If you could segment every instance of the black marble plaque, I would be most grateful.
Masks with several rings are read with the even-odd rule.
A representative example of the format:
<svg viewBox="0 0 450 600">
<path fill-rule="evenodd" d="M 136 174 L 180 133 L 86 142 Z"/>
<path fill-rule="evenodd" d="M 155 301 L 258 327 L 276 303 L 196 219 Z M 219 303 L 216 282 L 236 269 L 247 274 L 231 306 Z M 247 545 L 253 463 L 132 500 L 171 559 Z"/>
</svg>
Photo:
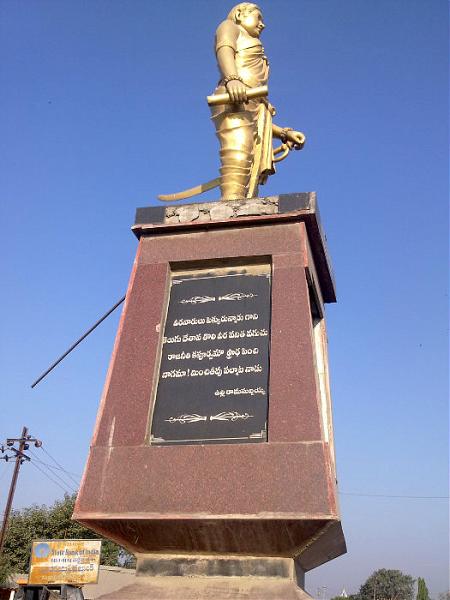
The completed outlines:
<svg viewBox="0 0 450 600">
<path fill-rule="evenodd" d="M 207 272 L 203 271 L 173 276 L 162 347 L 161 361 L 151 431 L 151 444 L 237 443 L 267 441 L 267 431 L 271 290 L 270 269 L 268 265 Z"/>
</svg>

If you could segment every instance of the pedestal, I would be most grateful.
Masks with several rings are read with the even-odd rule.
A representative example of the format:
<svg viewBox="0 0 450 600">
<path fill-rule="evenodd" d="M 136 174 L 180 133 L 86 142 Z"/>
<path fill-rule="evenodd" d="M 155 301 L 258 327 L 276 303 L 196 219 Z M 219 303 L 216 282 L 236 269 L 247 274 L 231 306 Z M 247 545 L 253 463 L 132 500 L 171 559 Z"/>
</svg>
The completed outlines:
<svg viewBox="0 0 450 600">
<path fill-rule="evenodd" d="M 302 578 L 294 577 L 346 552 L 338 509 L 323 303 L 335 301 L 334 282 L 318 215 L 315 193 L 304 193 L 251 200 L 138 209 L 133 231 L 140 240 L 97 420 L 92 444 L 73 518 L 129 549 L 140 557 L 135 596 L 114 594 L 110 598 L 219 598 L 242 585 L 257 590 L 250 598 L 300 598 Z M 155 554 L 164 555 L 166 574 L 144 576 L 144 564 L 157 571 Z M 188 569 L 194 569 L 202 595 L 189 595 Z M 263 586 L 252 571 L 258 563 Z M 285 585 L 285 594 L 280 596 L 278 585 Z"/>
<path fill-rule="evenodd" d="M 242 599 L 251 600 L 309 600 L 310 596 L 303 590 L 304 577 L 292 558 L 264 558 L 233 556 L 224 557 L 207 555 L 177 556 L 144 555 L 138 557 L 137 572 L 135 582 L 113 593 L 99 597 L 103 600 L 140 600 L 148 598 L 162 600 L 234 600 Z"/>
</svg>

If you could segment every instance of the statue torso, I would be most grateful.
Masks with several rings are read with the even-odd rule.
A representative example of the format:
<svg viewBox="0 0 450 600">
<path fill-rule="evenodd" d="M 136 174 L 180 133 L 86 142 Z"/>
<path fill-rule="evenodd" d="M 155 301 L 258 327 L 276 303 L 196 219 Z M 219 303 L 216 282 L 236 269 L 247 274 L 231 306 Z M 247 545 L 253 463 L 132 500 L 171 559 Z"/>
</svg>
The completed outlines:
<svg viewBox="0 0 450 600">
<path fill-rule="evenodd" d="M 216 49 L 223 45 L 231 46 L 235 51 L 235 59 L 237 74 L 243 79 L 245 84 L 252 88 L 267 84 L 269 75 L 269 66 L 267 58 L 264 53 L 264 49 L 259 39 L 251 36 L 247 32 L 244 28 L 237 24 L 232 23 L 233 34 L 232 39 L 225 36 L 216 35 Z"/>
</svg>

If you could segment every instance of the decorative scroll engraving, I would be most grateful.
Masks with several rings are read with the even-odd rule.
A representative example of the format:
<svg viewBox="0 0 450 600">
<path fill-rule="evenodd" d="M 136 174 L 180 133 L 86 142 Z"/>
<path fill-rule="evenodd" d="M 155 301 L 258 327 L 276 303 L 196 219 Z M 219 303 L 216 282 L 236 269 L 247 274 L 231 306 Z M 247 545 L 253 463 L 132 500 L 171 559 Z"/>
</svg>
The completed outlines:
<svg viewBox="0 0 450 600">
<path fill-rule="evenodd" d="M 195 296 L 188 299 L 184 299 L 180 300 L 181 305 L 182 304 L 194 304 L 211 302 L 215 302 L 216 298 L 215 297 L 207 296 Z"/>
<path fill-rule="evenodd" d="M 211 421 L 215 420 L 222 421 L 236 421 L 240 419 L 246 420 L 254 416 L 247 413 L 240 414 L 235 411 L 230 411 L 228 412 L 222 412 L 216 415 L 210 416 Z"/>
<path fill-rule="evenodd" d="M 225 295 L 218 298 L 219 301 L 225 300 L 230 301 L 235 301 L 242 300 L 248 298 L 253 298 L 257 297 L 257 294 L 250 293 L 246 293 L 236 292 L 234 293 L 230 293 Z"/>
<path fill-rule="evenodd" d="M 207 421 L 207 416 L 201 416 L 197 414 L 184 414 L 178 417 L 171 417 L 165 420 L 166 421 L 172 423 L 178 423 L 176 422 L 183 424 L 188 423 L 192 423 L 202 421 Z"/>
<path fill-rule="evenodd" d="M 227 412 L 222 412 L 215 415 L 211 415 L 209 418 L 210 421 L 236 421 L 240 419 L 245 420 L 254 417 L 247 412 L 242 414 L 241 414 L 236 411 L 229 411 Z M 208 421 L 208 416 L 203 416 L 196 414 L 184 414 L 177 417 L 170 417 L 164 421 L 174 424 L 175 423 L 185 424 L 194 423 L 202 421 L 204 422 Z"/>
</svg>

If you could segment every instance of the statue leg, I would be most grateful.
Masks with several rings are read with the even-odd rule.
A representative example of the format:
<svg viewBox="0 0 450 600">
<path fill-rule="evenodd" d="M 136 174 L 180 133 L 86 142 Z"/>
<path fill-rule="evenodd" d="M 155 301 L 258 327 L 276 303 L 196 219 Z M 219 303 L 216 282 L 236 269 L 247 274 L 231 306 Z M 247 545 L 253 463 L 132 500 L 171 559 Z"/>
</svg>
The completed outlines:
<svg viewBox="0 0 450 600">
<path fill-rule="evenodd" d="M 245 198 L 247 194 L 253 157 L 254 133 L 254 121 L 252 113 L 244 111 L 237 113 L 226 113 L 215 119 L 217 136 L 220 142 L 221 176 L 221 199 L 232 199 Z"/>
</svg>

